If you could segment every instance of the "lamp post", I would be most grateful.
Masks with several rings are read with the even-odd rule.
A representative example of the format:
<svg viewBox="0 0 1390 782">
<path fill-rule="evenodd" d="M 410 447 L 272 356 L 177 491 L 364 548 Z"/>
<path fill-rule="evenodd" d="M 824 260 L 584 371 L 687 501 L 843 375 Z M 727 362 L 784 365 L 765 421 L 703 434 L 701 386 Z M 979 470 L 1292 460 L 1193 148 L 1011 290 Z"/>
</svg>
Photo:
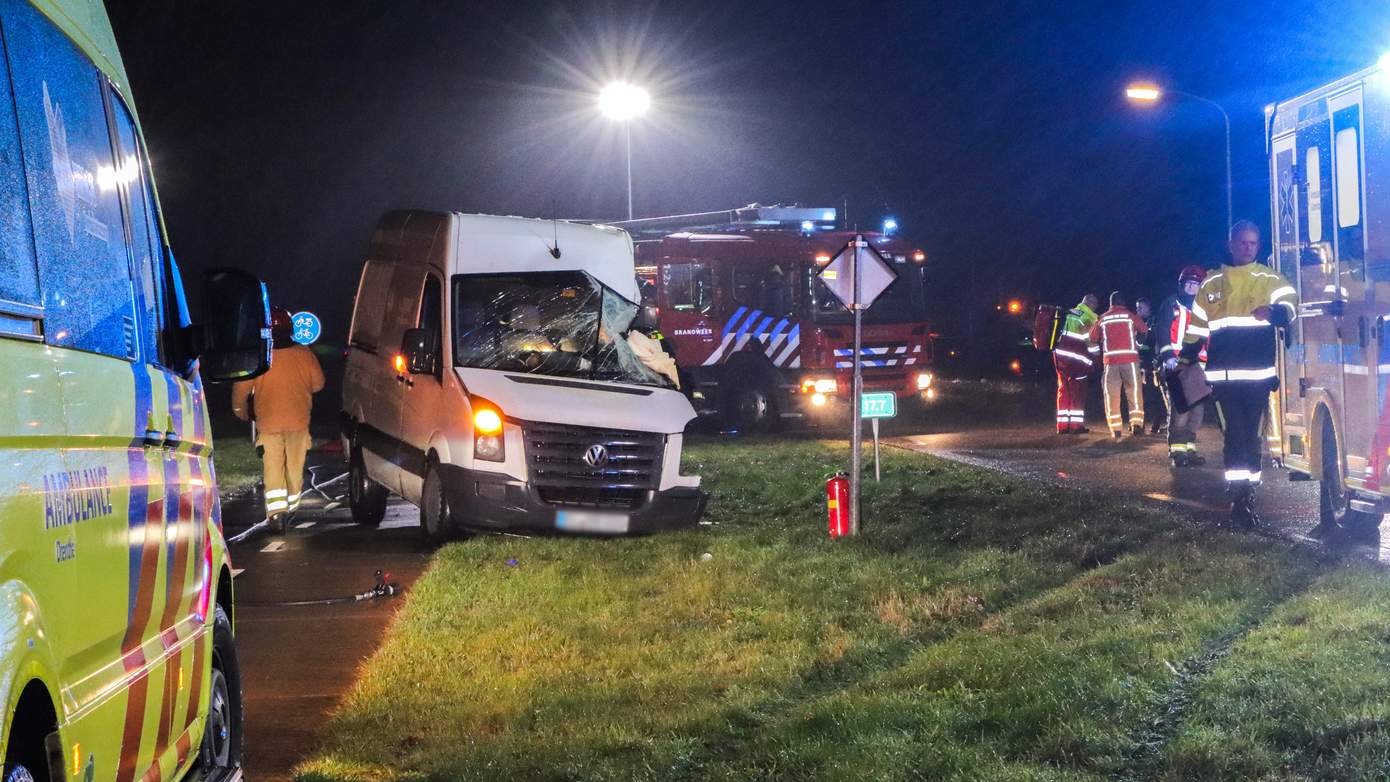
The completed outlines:
<svg viewBox="0 0 1390 782">
<path fill-rule="evenodd" d="M 605 86 L 598 96 L 600 110 L 609 118 L 621 122 L 624 128 L 626 149 L 627 189 L 627 220 L 633 219 L 631 136 L 631 121 L 645 113 L 651 102 L 650 95 L 644 88 L 624 82 L 612 82 Z"/>
<path fill-rule="evenodd" d="M 1165 90 L 1153 84 L 1142 84 L 1136 83 L 1128 86 L 1125 91 L 1126 97 L 1133 103 L 1140 105 L 1156 105 L 1166 92 L 1205 104 L 1217 110 L 1222 116 L 1225 133 L 1225 145 L 1227 228 L 1233 225 L 1231 155 L 1230 122 L 1228 113 L 1221 105 L 1214 101 L 1194 94 L 1174 89 Z"/>
</svg>

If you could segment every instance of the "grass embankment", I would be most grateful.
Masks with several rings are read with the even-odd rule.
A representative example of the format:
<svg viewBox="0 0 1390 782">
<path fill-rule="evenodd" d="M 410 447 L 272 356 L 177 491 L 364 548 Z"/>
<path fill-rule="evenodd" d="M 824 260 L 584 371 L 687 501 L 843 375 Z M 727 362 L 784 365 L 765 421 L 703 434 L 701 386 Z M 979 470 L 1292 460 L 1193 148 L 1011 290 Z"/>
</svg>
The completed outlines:
<svg viewBox="0 0 1390 782">
<path fill-rule="evenodd" d="M 717 526 L 680 534 L 616 540 L 481 538 L 445 547 L 416 588 L 335 718 L 324 750 L 300 768 L 301 779 L 1104 779 L 1118 777 L 1309 776 L 1335 767 L 1355 776 L 1390 754 L 1380 721 L 1390 694 L 1387 579 L 1371 568 L 1340 569 L 1278 542 L 1189 526 L 1148 507 L 1038 486 L 913 454 L 887 451 L 883 484 L 867 483 L 864 535 L 833 543 L 823 534 L 821 481 L 847 454 L 812 443 L 702 444 L 687 451 L 715 495 L 707 517 Z"/>
<path fill-rule="evenodd" d="M 217 476 L 219 492 L 223 495 L 244 490 L 260 482 L 262 471 L 262 461 L 249 437 L 237 433 L 225 436 L 214 436 L 214 447 L 213 456 Z"/>
</svg>

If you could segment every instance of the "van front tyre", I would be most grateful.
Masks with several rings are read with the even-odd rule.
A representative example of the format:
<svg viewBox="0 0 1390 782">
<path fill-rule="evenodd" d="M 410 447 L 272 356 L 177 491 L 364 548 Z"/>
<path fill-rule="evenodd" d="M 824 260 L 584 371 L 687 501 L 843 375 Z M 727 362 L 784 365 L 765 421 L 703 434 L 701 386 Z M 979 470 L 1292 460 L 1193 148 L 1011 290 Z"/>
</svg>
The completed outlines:
<svg viewBox="0 0 1390 782">
<path fill-rule="evenodd" d="M 350 459 L 349 482 L 349 502 L 354 523 L 373 528 L 379 526 L 385 515 L 388 493 L 385 487 L 375 482 L 368 476 L 360 449 L 354 448 Z"/>
<path fill-rule="evenodd" d="M 454 537 L 456 527 L 444 488 L 438 465 L 430 463 L 423 483 L 420 510 L 420 525 L 423 536 L 428 543 L 435 546 L 441 545 Z"/>
<path fill-rule="evenodd" d="M 230 621 L 223 607 L 217 604 L 214 612 L 213 635 L 213 657 L 210 674 L 209 695 L 203 740 L 199 750 L 199 767 L 204 778 L 220 778 L 224 774 L 240 766 L 244 744 L 242 692 L 239 665 Z"/>
<path fill-rule="evenodd" d="M 4 782 L 35 782 L 35 778 L 31 772 L 22 764 L 16 764 L 12 765 L 6 764 L 5 769 Z"/>
</svg>

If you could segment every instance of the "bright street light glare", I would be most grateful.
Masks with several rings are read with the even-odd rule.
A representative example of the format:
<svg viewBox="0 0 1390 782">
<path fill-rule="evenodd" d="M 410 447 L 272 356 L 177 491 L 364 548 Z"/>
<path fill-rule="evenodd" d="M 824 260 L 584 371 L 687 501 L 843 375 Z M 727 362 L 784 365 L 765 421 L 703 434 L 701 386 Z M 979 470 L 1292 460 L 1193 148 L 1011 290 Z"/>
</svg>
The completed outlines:
<svg viewBox="0 0 1390 782">
<path fill-rule="evenodd" d="M 602 112 L 613 120 L 626 121 L 642 115 L 649 108 L 651 101 L 649 93 L 643 88 L 623 82 L 613 82 L 604 87 L 599 95 L 599 105 Z"/>
<path fill-rule="evenodd" d="M 1377 62 L 1377 68 L 1383 72 L 1390 72 L 1390 52 L 1386 52 L 1380 56 Z"/>
<path fill-rule="evenodd" d="M 1149 85 L 1132 85 L 1126 89 L 1125 94 L 1130 100 L 1146 102 L 1157 102 L 1163 94 L 1158 87 Z"/>
</svg>

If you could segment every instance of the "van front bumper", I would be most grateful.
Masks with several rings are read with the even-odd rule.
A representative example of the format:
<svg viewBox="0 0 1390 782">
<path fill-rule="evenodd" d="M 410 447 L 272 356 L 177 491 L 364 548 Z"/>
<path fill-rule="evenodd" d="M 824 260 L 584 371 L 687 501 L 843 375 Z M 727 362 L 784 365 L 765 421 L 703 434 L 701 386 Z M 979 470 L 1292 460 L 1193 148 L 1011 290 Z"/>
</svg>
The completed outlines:
<svg viewBox="0 0 1390 782">
<path fill-rule="evenodd" d="M 448 465 L 440 465 L 441 477 L 454 519 L 465 528 L 562 532 L 557 526 L 557 512 L 574 511 L 625 514 L 628 518 L 627 534 L 645 534 L 693 526 L 703 514 L 708 498 L 708 494 L 696 488 L 681 487 L 649 492 L 646 501 L 631 510 L 550 504 L 541 499 L 532 485 L 499 474 Z"/>
</svg>

